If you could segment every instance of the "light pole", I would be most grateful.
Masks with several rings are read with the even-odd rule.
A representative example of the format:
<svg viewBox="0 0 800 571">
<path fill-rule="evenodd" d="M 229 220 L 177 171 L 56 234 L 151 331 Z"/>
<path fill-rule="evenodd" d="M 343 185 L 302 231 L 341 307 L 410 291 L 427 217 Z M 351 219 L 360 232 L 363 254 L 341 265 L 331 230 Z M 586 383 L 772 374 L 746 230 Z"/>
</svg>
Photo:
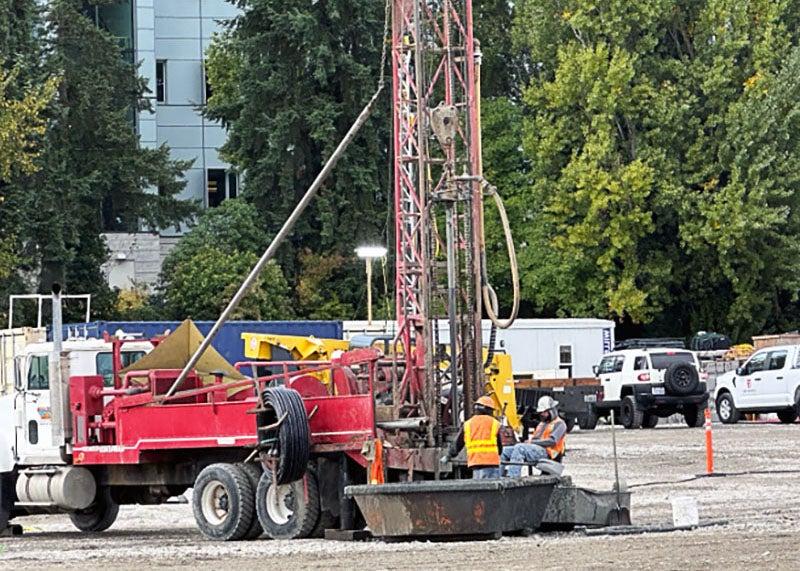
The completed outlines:
<svg viewBox="0 0 800 571">
<path fill-rule="evenodd" d="M 381 258 L 385 257 L 387 253 L 387 249 L 382 246 L 362 246 L 355 249 L 357 256 L 365 260 L 366 266 L 367 288 L 368 321 L 368 325 L 372 325 L 372 261 L 376 258 Z"/>
</svg>

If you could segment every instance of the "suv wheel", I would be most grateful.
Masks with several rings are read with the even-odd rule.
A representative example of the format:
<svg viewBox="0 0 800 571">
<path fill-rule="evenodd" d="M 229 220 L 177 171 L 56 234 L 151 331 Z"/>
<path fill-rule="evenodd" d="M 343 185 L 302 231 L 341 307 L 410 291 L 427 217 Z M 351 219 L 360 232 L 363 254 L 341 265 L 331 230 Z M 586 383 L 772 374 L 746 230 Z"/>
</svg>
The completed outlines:
<svg viewBox="0 0 800 571">
<path fill-rule="evenodd" d="M 621 409 L 620 420 L 623 426 L 627 429 L 636 429 L 642 427 L 644 416 L 643 412 L 636 401 L 634 396 L 630 395 L 623 398 Z"/>
<path fill-rule="evenodd" d="M 792 408 L 784 409 L 777 412 L 777 415 L 781 423 L 788 424 L 796 422 L 798 416 L 797 411 L 793 406 Z"/>
<path fill-rule="evenodd" d="M 664 374 L 664 382 L 666 390 L 670 394 L 682 396 L 692 394 L 698 391 L 699 383 L 699 375 L 695 366 L 691 364 L 683 362 L 676 362 L 668 366 Z"/>
<path fill-rule="evenodd" d="M 696 428 L 704 426 L 705 420 L 705 405 L 695 405 L 684 410 L 684 419 L 688 427 L 692 428 L 692 427 Z"/>
<path fill-rule="evenodd" d="M 659 419 L 658 415 L 652 414 L 646 414 L 643 418 L 643 427 L 648 428 L 654 428 L 658 425 Z"/>
<path fill-rule="evenodd" d="M 716 401 L 716 406 L 717 414 L 721 422 L 725 424 L 735 424 L 740 418 L 740 413 L 735 406 L 733 399 L 730 393 L 725 392 L 719 395 Z"/>
</svg>

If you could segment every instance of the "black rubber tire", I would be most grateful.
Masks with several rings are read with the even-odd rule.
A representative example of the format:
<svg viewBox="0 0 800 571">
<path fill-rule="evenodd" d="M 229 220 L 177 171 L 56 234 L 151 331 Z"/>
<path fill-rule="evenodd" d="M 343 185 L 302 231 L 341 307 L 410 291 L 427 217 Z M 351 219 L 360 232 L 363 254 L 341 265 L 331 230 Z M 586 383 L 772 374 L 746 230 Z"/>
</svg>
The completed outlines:
<svg viewBox="0 0 800 571">
<path fill-rule="evenodd" d="M 719 395 L 716 401 L 716 409 L 719 420 L 724 424 L 735 424 L 741 419 L 741 413 L 735 406 L 732 395 L 728 392 L 724 392 Z M 726 417 L 725 410 L 730 411 Z M 727 403 L 727 406 L 721 406 L 723 403 Z"/>
<path fill-rule="evenodd" d="M 567 433 L 571 433 L 574 428 L 576 424 L 576 419 L 574 416 L 565 417 L 567 418 L 562 417 L 566 425 L 567 429 Z"/>
<path fill-rule="evenodd" d="M 593 430 L 596 428 L 598 421 L 598 415 L 596 410 L 593 406 L 590 411 L 585 414 L 578 416 L 578 426 L 583 430 Z"/>
<path fill-rule="evenodd" d="M 303 478 L 310 459 L 310 431 L 306 411 L 301 396 L 297 391 L 280 387 L 266 389 L 263 393 L 263 405 L 267 412 L 259 413 L 259 426 L 267 426 L 274 423 L 285 414 L 288 414 L 279 428 L 268 431 L 259 431 L 259 438 L 264 439 L 277 438 L 277 444 L 273 449 L 278 460 L 276 472 L 278 484 L 288 484 Z"/>
<path fill-rule="evenodd" d="M 695 366 L 691 364 L 683 362 L 676 362 L 668 366 L 664 374 L 664 383 L 667 394 L 682 396 L 693 394 L 699 389 L 699 375 Z"/>
<path fill-rule="evenodd" d="M 791 424 L 797 421 L 798 415 L 797 410 L 793 407 L 788 409 L 784 409 L 777 411 L 777 415 L 781 423 L 787 424 Z"/>
<path fill-rule="evenodd" d="M 111 498 L 110 488 L 106 486 L 98 489 L 94 502 L 88 508 L 68 514 L 74 526 L 82 532 L 91 533 L 96 533 L 104 531 L 111 527 L 117 518 L 119 511 L 119 505 Z"/>
<path fill-rule="evenodd" d="M 692 407 L 687 407 L 684 411 L 684 419 L 687 426 L 691 428 L 696 428 L 703 427 L 705 422 L 705 405 L 696 405 Z"/>
<path fill-rule="evenodd" d="M 288 493 L 284 500 L 284 504 L 291 512 L 284 521 L 273 517 L 267 504 L 269 490 L 272 484 L 272 475 L 270 471 L 265 471 L 262 475 L 256 493 L 256 509 L 259 520 L 267 536 L 273 539 L 297 539 L 306 538 L 310 536 L 319 522 L 320 512 L 320 501 L 317 480 L 312 472 L 307 472 L 304 478 L 287 484 L 278 485 L 283 491 L 288 486 Z"/>
<path fill-rule="evenodd" d="M 0 532 L 6 529 L 11 518 L 11 513 L 14 505 L 16 494 L 14 489 L 15 485 L 15 478 L 12 472 L 0 474 Z"/>
<path fill-rule="evenodd" d="M 633 395 L 629 395 L 623 398 L 620 415 L 620 423 L 627 429 L 637 429 L 642 427 L 644 414 Z"/>
<path fill-rule="evenodd" d="M 213 540 L 228 541 L 244 539 L 250 530 L 254 513 L 254 505 L 255 497 L 249 477 L 242 467 L 233 464 L 219 463 L 208 466 L 200 472 L 195 481 L 192 502 L 195 519 L 201 533 L 206 537 Z M 218 485 L 222 486 L 223 494 L 220 499 L 229 512 L 217 522 L 209 521 L 207 512 L 211 498 L 204 498 L 207 488 L 209 495 Z"/>
<path fill-rule="evenodd" d="M 248 477 L 253 491 L 253 512 L 252 523 L 245 536 L 244 539 L 251 540 L 256 539 L 263 535 L 264 531 L 255 512 L 255 495 L 263 470 L 261 464 L 250 462 L 238 464 Z"/>
<path fill-rule="evenodd" d="M 658 425 L 659 419 L 658 415 L 652 414 L 645 414 L 643 418 L 643 427 L 650 429 L 654 428 Z"/>
</svg>

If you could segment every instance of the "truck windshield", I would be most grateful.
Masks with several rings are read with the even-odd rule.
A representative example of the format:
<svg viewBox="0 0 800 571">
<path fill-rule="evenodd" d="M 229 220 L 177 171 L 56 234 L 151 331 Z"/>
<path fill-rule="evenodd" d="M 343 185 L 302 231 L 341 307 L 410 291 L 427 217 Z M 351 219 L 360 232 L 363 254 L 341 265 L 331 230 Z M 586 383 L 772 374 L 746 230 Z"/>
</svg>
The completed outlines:
<svg viewBox="0 0 800 571">
<path fill-rule="evenodd" d="M 113 386 L 113 358 L 111 352 L 97 353 L 96 360 L 96 374 L 103 376 L 104 380 L 104 385 L 108 387 Z M 121 351 L 122 368 L 124 368 L 132 364 L 145 355 L 145 351 Z"/>
<path fill-rule="evenodd" d="M 654 369 L 660 370 L 668 368 L 671 364 L 679 362 L 693 364 L 695 363 L 693 354 L 689 352 L 667 352 L 665 353 L 651 353 L 650 355 L 652 367 Z"/>
</svg>

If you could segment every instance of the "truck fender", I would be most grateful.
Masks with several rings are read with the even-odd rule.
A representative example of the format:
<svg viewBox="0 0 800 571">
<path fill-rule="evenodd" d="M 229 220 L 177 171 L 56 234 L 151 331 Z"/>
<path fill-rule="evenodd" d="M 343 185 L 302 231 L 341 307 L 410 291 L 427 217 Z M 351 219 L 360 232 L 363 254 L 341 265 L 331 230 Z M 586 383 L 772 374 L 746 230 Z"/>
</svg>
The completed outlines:
<svg viewBox="0 0 800 571">
<path fill-rule="evenodd" d="M 12 472 L 15 466 L 15 461 L 13 449 L 13 440 L 10 442 L 8 435 L 0 434 L 0 473 Z"/>
</svg>

